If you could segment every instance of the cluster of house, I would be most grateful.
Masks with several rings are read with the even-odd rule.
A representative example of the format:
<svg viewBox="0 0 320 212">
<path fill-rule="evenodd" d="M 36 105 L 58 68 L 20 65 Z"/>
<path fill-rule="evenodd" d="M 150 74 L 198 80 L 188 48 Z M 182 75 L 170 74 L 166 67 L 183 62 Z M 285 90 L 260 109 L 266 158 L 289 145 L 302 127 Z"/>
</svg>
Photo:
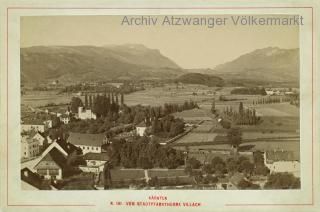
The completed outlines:
<svg viewBox="0 0 320 212">
<path fill-rule="evenodd" d="M 106 151 L 102 147 L 104 145 L 108 145 L 108 140 L 104 134 L 90 134 L 74 133 L 70 133 L 70 134 L 66 142 L 53 141 L 38 157 L 32 160 L 25 161 L 21 163 L 22 174 L 21 177 L 23 184 L 29 184 L 23 187 L 32 187 L 30 180 L 27 176 L 33 177 L 38 176 L 39 180 L 59 180 L 63 179 L 66 174 L 70 171 L 70 166 L 69 162 L 70 158 L 75 151 L 79 151 L 80 148 L 82 152 L 81 156 L 85 161 L 86 163 L 78 167 L 84 172 L 91 172 L 98 173 L 102 171 L 105 163 L 110 159 Z"/>
<path fill-rule="evenodd" d="M 268 88 L 266 89 L 265 90 L 267 95 L 278 95 L 276 96 L 283 95 L 291 95 L 295 93 L 296 92 L 298 91 L 294 91 L 285 89 L 272 88 Z"/>
</svg>

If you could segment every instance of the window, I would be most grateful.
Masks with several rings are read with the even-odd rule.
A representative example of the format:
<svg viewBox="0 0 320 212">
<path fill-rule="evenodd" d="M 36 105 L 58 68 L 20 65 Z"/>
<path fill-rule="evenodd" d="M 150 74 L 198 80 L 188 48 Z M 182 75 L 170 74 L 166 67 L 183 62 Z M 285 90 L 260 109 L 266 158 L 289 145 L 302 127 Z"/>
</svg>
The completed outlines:
<svg viewBox="0 0 320 212">
<path fill-rule="evenodd" d="M 99 150 L 98 146 L 97 148 L 96 146 L 96 150 Z"/>
</svg>

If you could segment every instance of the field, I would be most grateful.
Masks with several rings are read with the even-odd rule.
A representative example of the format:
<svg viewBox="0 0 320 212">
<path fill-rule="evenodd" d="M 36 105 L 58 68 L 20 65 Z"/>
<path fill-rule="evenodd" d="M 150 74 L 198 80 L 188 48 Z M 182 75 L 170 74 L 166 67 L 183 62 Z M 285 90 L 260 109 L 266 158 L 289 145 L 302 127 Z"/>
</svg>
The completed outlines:
<svg viewBox="0 0 320 212">
<path fill-rule="evenodd" d="M 175 85 L 166 85 L 163 87 L 158 87 L 132 93 L 125 96 L 125 103 L 128 105 L 135 105 L 137 104 L 155 106 L 160 106 L 166 103 L 182 103 L 186 101 L 191 100 L 198 102 L 209 100 L 213 98 L 213 95 L 208 93 L 213 92 L 216 88 L 210 88 L 206 86 L 196 85 L 184 85 L 183 88 L 181 86 L 177 89 Z M 193 95 L 194 92 L 197 95 Z"/>
<path fill-rule="evenodd" d="M 21 96 L 21 104 L 27 106 L 35 107 L 44 106 L 51 103 L 59 104 L 61 103 L 65 104 L 66 103 L 70 103 L 72 96 L 75 96 L 71 94 L 58 94 L 58 91 L 27 91 L 27 93 Z"/>
<path fill-rule="evenodd" d="M 191 110 L 187 110 L 180 112 L 175 113 L 173 114 L 176 118 L 180 118 L 186 121 L 186 122 L 201 121 L 211 121 L 212 119 L 208 113 L 207 111 L 200 109 L 193 109 Z"/>
<path fill-rule="evenodd" d="M 277 104 L 271 104 L 254 106 L 254 107 L 258 116 L 268 116 L 287 117 L 299 117 L 299 108 L 298 108 L 295 106 L 291 105 L 288 103 L 279 103 Z"/>
</svg>

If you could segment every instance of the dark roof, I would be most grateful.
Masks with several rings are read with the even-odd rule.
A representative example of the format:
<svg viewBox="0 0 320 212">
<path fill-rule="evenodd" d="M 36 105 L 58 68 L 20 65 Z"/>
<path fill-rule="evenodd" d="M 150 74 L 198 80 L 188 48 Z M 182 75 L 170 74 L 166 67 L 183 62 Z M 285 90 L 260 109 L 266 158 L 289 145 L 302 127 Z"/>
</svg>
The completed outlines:
<svg viewBox="0 0 320 212">
<path fill-rule="evenodd" d="M 143 121 L 141 122 L 137 125 L 135 126 L 138 127 L 147 127 L 146 123 L 147 122 Z"/>
<path fill-rule="evenodd" d="M 70 131 L 67 141 L 68 142 L 74 145 L 81 145 L 90 146 L 101 147 L 102 144 L 104 139 L 105 139 L 105 135 L 103 134 L 95 134 L 77 133 L 71 133 Z"/>
<path fill-rule="evenodd" d="M 267 151 L 266 154 L 266 159 L 268 163 L 272 163 L 278 161 L 293 161 L 298 159 L 296 157 L 295 159 L 294 153 L 291 151 L 284 151 L 277 150 L 273 151 Z"/>
<path fill-rule="evenodd" d="M 41 161 L 35 166 L 35 169 L 45 169 L 56 168 L 55 166 L 53 167 L 50 165 L 44 165 L 40 162 L 45 161 L 54 161 L 56 165 L 60 167 L 60 168 L 64 168 L 65 167 L 67 162 L 65 157 L 58 149 L 54 148 L 48 153 L 48 154 L 43 157 Z"/>
<path fill-rule="evenodd" d="M 110 158 L 108 154 L 106 153 L 90 153 L 92 152 L 85 154 L 84 157 L 85 160 L 94 160 L 105 161 L 109 161 Z"/>
<path fill-rule="evenodd" d="M 27 168 L 25 168 L 21 170 L 21 180 L 33 186 L 38 189 L 43 190 L 47 190 L 51 189 L 49 184 L 44 183 L 44 182 L 38 174 L 34 173 Z"/>
<path fill-rule="evenodd" d="M 70 116 L 66 114 L 63 114 L 59 117 L 62 118 L 70 118 Z"/>
</svg>

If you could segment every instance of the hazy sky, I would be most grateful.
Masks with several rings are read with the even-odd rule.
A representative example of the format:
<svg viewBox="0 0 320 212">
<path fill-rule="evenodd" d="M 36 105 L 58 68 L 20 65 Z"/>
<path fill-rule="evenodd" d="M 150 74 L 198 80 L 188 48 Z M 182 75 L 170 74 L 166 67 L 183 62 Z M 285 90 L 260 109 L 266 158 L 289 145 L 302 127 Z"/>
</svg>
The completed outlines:
<svg viewBox="0 0 320 212">
<path fill-rule="evenodd" d="M 38 17 L 21 17 L 21 47 L 25 47 L 43 45 L 91 45 L 99 46 L 111 44 L 128 44 L 126 43 L 142 44 L 149 48 L 155 49 L 159 49 L 162 54 L 170 58 L 180 66 L 184 68 L 213 68 L 217 65 L 234 59 L 243 54 L 259 48 L 271 47 L 290 48 L 299 48 L 299 26 L 234 26 L 231 24 L 209 28 L 205 26 L 162 26 L 160 23 L 155 26 L 124 26 L 120 24 L 125 16 L 40 16 Z M 158 17 L 159 21 L 163 21 L 163 16 L 152 16 Z M 224 16 L 212 15 L 209 17 L 228 17 Z"/>
</svg>

